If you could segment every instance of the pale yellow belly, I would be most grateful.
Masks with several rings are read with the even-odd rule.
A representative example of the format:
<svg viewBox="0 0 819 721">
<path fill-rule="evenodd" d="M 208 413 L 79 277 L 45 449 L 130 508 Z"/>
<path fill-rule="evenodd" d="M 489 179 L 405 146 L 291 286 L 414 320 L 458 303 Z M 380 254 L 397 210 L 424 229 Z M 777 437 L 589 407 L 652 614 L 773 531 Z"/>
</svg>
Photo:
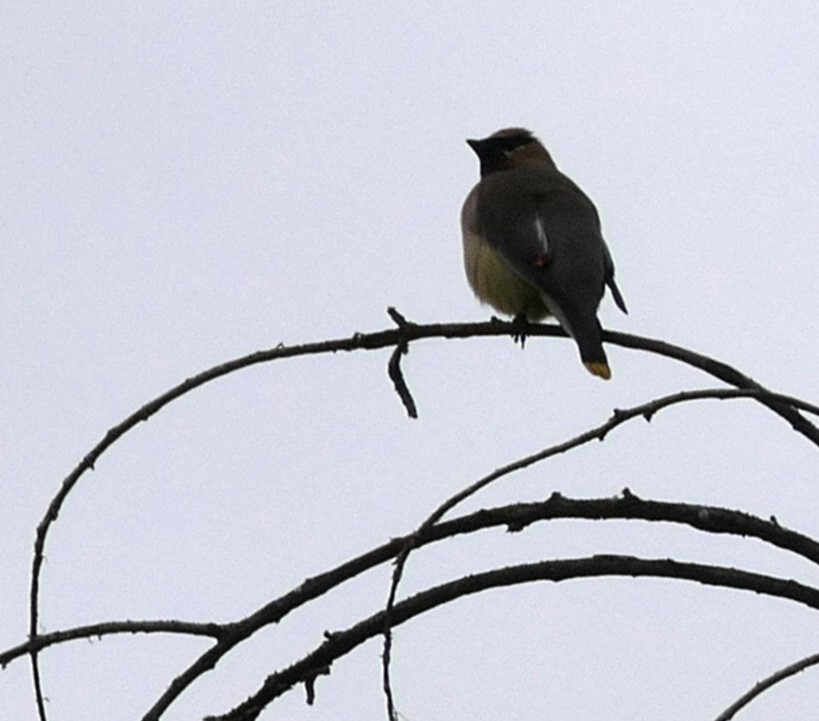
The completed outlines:
<svg viewBox="0 0 819 721">
<path fill-rule="evenodd" d="M 463 239 L 465 272 L 469 283 L 477 298 L 505 315 L 514 316 L 524 313 L 530 321 L 540 320 L 549 315 L 540 292 L 522 279 L 498 256 L 488 243 L 475 233 L 466 232 Z"/>
</svg>

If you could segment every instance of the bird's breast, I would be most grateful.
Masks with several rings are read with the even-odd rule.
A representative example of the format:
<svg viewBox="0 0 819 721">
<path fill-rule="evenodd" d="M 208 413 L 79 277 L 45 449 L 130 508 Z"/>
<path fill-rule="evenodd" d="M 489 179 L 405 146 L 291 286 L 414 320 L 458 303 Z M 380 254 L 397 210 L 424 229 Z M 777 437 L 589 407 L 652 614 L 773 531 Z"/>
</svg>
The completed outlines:
<svg viewBox="0 0 819 721">
<path fill-rule="evenodd" d="M 524 312 L 530 321 L 541 320 L 549 314 L 540 291 L 524 280 L 504 261 L 478 232 L 464 229 L 463 242 L 465 272 L 469 283 L 477 298 L 505 315 L 516 316 Z"/>
</svg>

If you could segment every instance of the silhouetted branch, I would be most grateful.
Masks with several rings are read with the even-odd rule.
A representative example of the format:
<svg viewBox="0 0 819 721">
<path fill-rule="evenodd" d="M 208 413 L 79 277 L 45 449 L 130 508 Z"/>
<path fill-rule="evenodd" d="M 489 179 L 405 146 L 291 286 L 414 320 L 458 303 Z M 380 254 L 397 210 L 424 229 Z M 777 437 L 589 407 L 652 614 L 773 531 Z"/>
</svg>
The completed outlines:
<svg viewBox="0 0 819 721">
<path fill-rule="evenodd" d="M 418 417 L 417 408 L 414 400 L 404 378 L 400 365 L 401 356 L 407 354 L 409 350 L 408 343 L 405 339 L 397 344 L 390 358 L 388 365 L 388 374 L 394 385 L 396 391 L 410 418 L 415 419 Z M 388 308 L 388 313 L 401 330 L 411 325 L 395 308 Z"/>
<path fill-rule="evenodd" d="M 510 532 L 519 532 L 534 523 L 559 519 L 612 520 L 639 520 L 682 524 L 705 532 L 753 538 L 801 556 L 819 565 L 819 543 L 809 537 L 775 523 L 747 513 L 717 507 L 645 500 L 626 490 L 621 498 L 573 499 L 554 492 L 546 501 L 520 503 L 480 510 L 433 526 L 421 537 L 413 535 L 396 538 L 325 573 L 307 580 L 294 590 L 269 603 L 242 621 L 224 624 L 187 622 L 175 620 L 129 621 L 105 622 L 45 634 L 0 653 L 0 667 L 30 652 L 68 641 L 93 638 L 118 633 L 172 633 L 213 637 L 227 650 L 265 625 L 278 623 L 291 611 L 324 594 L 343 583 L 396 557 L 412 537 L 421 546 L 462 535 L 504 526 Z"/>
<path fill-rule="evenodd" d="M 643 500 L 630 493 L 622 498 L 586 499 L 570 499 L 554 493 L 547 501 L 509 505 L 492 509 L 486 509 L 438 524 L 428 529 L 422 538 L 413 538 L 419 546 L 493 527 L 505 526 L 511 531 L 519 531 L 534 523 L 557 519 L 640 520 L 679 523 L 710 533 L 731 534 L 755 538 L 819 563 L 819 544 L 808 537 L 752 515 L 715 507 Z M 362 573 L 390 560 L 403 551 L 412 536 L 394 539 L 325 573 L 307 580 L 296 589 L 263 607 L 250 616 L 225 628 L 226 632 L 217 644 L 203 654 L 177 678 L 144 717 L 142 721 L 157 721 L 161 715 L 180 694 L 201 675 L 215 666 L 221 658 L 241 642 L 266 625 L 278 623 L 291 611 Z"/>
<path fill-rule="evenodd" d="M 759 389 L 703 389 L 705 390 L 679 392 L 627 409 L 616 409 L 610 419 L 597 427 L 584 432 L 567 441 L 554 445 L 501 467 L 450 497 L 427 518 L 409 538 L 406 545 L 397 558 L 393 573 L 385 610 L 384 640 L 382 658 L 382 687 L 386 698 L 388 719 L 395 721 L 397 717 L 390 676 L 392 641 L 391 632 L 391 613 L 407 560 L 418 540 L 447 513 L 460 503 L 500 478 L 549 458 L 566 452 L 594 440 L 604 440 L 609 432 L 630 420 L 641 417 L 649 422 L 657 412 L 670 406 L 694 400 L 752 398 L 766 404 L 790 404 L 819 415 L 819 408 L 806 402 Z"/>
<path fill-rule="evenodd" d="M 479 511 L 434 525 L 415 540 L 419 547 L 442 540 L 491 528 L 505 527 L 512 532 L 518 532 L 535 523 L 559 519 L 615 520 L 639 520 L 682 524 L 705 532 L 750 537 L 802 556 L 812 562 L 819 563 L 819 543 L 808 537 L 774 523 L 749 514 L 717 507 L 643 500 L 628 491 L 621 498 L 573 499 L 554 493 L 545 501 L 513 504 Z M 176 678 L 144 717 L 144 721 L 156 721 L 172 702 L 202 674 L 215 667 L 219 660 L 240 643 L 265 626 L 278 623 L 289 613 L 347 581 L 396 557 L 406 547 L 411 535 L 395 539 L 304 582 L 296 588 L 240 621 L 222 624 L 199 624 L 176 621 L 126 621 L 90 625 L 43 635 L 0 654 L 0 667 L 32 651 L 32 644 L 37 644 L 35 650 L 66 641 L 98 637 L 111 633 L 160 632 L 211 636 L 218 641 Z"/>
<path fill-rule="evenodd" d="M 214 367 L 193 376 L 149 402 L 108 431 L 63 481 L 37 527 L 32 562 L 29 601 L 29 638 L 32 643 L 30 657 L 36 697 L 41 721 L 45 721 L 45 707 L 35 642 L 38 637 L 40 579 L 47 537 L 52 524 L 58 517 L 66 498 L 80 479 L 114 443 L 141 422 L 147 420 L 171 402 L 204 385 L 227 374 L 262 363 L 300 356 L 360 350 L 372 350 L 393 346 L 402 350 L 415 340 L 430 338 L 461 338 L 506 335 L 513 336 L 519 331 L 515 324 L 495 320 L 484 323 L 417 325 L 408 321 L 396 311 L 390 310 L 391 317 L 400 319 L 399 328 L 366 334 L 356 333 L 352 337 L 287 347 L 282 345 L 268 350 L 258 351 Z M 683 348 L 652 339 L 606 331 L 603 335 L 604 341 L 630 348 L 644 350 L 681 361 L 739 388 L 763 391 L 758 400 L 790 423 L 793 428 L 819 446 L 819 430 L 795 409 L 806 406 L 774 399 L 756 382 L 727 365 Z M 391 367 L 393 381 L 400 380 L 396 387 L 408 411 L 415 411 L 415 403 L 407 404 L 412 399 L 396 358 Z M 533 324 L 527 328 L 527 336 L 567 337 L 558 326 Z"/>
<path fill-rule="evenodd" d="M 225 635 L 224 625 L 213 623 L 199 623 L 176 620 L 158 620 L 142 621 L 129 620 L 125 621 L 113 621 L 87 625 L 39 635 L 34 639 L 0 653 L 0 669 L 4 667 L 13 660 L 33 652 L 38 652 L 50 646 L 74 640 L 100 638 L 113 634 L 164 633 L 183 635 L 204 636 L 219 640 Z"/>
<path fill-rule="evenodd" d="M 514 566 L 475 574 L 426 590 L 396 604 L 392 611 L 392 624 L 397 626 L 414 617 L 458 598 L 490 589 L 538 581 L 557 582 L 579 578 L 611 576 L 654 577 L 685 579 L 708 585 L 747 590 L 764 595 L 788 599 L 819 610 L 819 590 L 793 581 L 717 566 L 652 559 L 607 555 L 587 558 L 545 561 Z M 370 638 L 383 632 L 385 611 L 383 610 L 343 631 L 330 633 L 321 645 L 288 668 L 268 676 L 258 691 L 242 703 L 223 715 L 207 717 L 206 721 L 254 721 L 267 705 L 297 684 L 316 677 L 317 670 L 329 668 L 334 661 Z"/>
<path fill-rule="evenodd" d="M 736 713 L 764 692 L 768 690 L 778 683 L 814 665 L 819 665 L 819 654 L 814 654 L 781 669 L 757 684 L 718 716 L 714 721 L 728 721 L 734 717 Z"/>
</svg>

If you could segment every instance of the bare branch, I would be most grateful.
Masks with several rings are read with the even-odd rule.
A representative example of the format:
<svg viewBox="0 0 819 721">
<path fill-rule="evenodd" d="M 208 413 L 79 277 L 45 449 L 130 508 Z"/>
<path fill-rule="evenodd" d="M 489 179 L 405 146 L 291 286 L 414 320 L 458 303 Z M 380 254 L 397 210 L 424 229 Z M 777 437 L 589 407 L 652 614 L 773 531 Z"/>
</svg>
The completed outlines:
<svg viewBox="0 0 819 721">
<path fill-rule="evenodd" d="M 455 536 L 491 528 L 504 526 L 511 531 L 520 531 L 534 523 L 556 519 L 639 520 L 678 523 L 709 533 L 730 534 L 754 538 L 800 555 L 819 564 L 819 544 L 808 537 L 752 515 L 715 507 L 643 500 L 630 493 L 621 498 L 573 499 L 554 494 L 546 501 L 517 504 L 483 510 L 431 526 L 421 537 L 415 535 L 397 538 L 318 576 L 308 579 L 297 588 L 266 605 L 248 617 L 225 627 L 225 633 L 216 645 L 204 653 L 176 679 L 143 718 L 143 721 L 157 721 L 168 707 L 200 676 L 215 667 L 219 660 L 240 643 L 264 626 L 280 622 L 290 612 L 362 573 L 390 560 L 405 550 L 411 538 L 419 547 Z"/>
<path fill-rule="evenodd" d="M 535 523 L 559 519 L 616 520 L 639 520 L 682 524 L 704 532 L 742 536 L 756 539 L 802 556 L 812 562 L 819 563 L 819 543 L 806 536 L 755 516 L 717 507 L 644 500 L 629 492 L 620 498 L 572 499 L 555 493 L 546 501 L 514 504 L 483 510 L 436 524 L 421 537 L 415 537 L 419 547 L 452 537 L 492 528 L 505 527 L 510 531 L 518 532 Z M 145 721 L 156 720 L 199 676 L 215 667 L 219 660 L 236 646 L 264 626 L 280 622 L 288 613 L 347 581 L 392 559 L 404 549 L 411 536 L 394 539 L 327 572 L 307 580 L 298 587 L 238 622 L 223 624 L 201 624 L 178 621 L 130 621 L 96 624 L 43 635 L 0 654 L 0 667 L 31 652 L 34 642 L 37 650 L 62 642 L 98 637 L 113 633 L 136 633 L 159 632 L 210 636 L 218 642 L 201 655 L 188 669 L 175 679 L 146 715 Z"/>
<path fill-rule="evenodd" d="M 396 604 L 392 611 L 392 625 L 397 626 L 418 615 L 459 598 L 489 589 L 539 581 L 557 582 L 580 578 L 618 576 L 677 578 L 714 586 L 747 590 L 760 594 L 789 599 L 819 610 L 819 590 L 793 581 L 717 566 L 680 562 L 664 559 L 648 559 L 607 555 L 588 558 L 546 561 L 509 567 L 471 575 L 424 591 Z M 267 705 L 296 685 L 315 678 L 319 669 L 326 669 L 336 660 L 370 638 L 383 632 L 385 611 L 382 610 L 348 629 L 331 633 L 321 645 L 288 668 L 268 676 L 258 691 L 242 703 L 223 715 L 207 717 L 206 721 L 254 721 Z"/>
<path fill-rule="evenodd" d="M 390 358 L 388 365 L 388 375 L 392 381 L 395 389 L 410 418 L 417 419 L 418 415 L 417 407 L 404 378 L 400 364 L 401 356 L 408 354 L 409 346 L 407 339 L 402 339 L 397 345 Z M 406 318 L 393 307 L 389 307 L 386 311 L 401 331 L 412 325 Z"/>
<path fill-rule="evenodd" d="M 98 638 L 113 634 L 162 633 L 185 635 L 203 636 L 220 640 L 225 634 L 224 625 L 213 623 L 199 623 L 176 620 L 160 620 L 140 621 L 129 620 L 105 622 L 76 627 L 70 629 L 39 635 L 34 639 L 0 653 L 0 668 L 4 668 L 10 662 L 25 655 L 40 651 L 50 646 L 74 640 Z"/>
<path fill-rule="evenodd" d="M 648 421 L 660 410 L 681 403 L 705 399 L 722 399 L 753 398 L 769 406 L 789 404 L 819 414 L 819 407 L 800 400 L 758 389 L 708 389 L 675 393 L 628 409 L 616 409 L 611 418 L 602 424 L 567 441 L 557 444 L 501 467 L 450 497 L 442 504 L 419 526 L 397 558 L 385 609 L 385 622 L 382 661 L 382 687 L 386 698 L 388 718 L 393 721 L 397 718 L 390 678 L 392 643 L 391 632 L 391 613 L 406 563 L 410 554 L 420 538 L 447 513 L 462 502 L 498 479 L 551 457 L 564 453 L 594 440 L 604 440 L 609 432 L 630 420 L 641 417 Z"/>
<path fill-rule="evenodd" d="M 427 338 L 464 338 L 480 336 L 516 335 L 520 330 L 515 324 L 495 320 L 486 323 L 417 325 L 408 321 L 393 309 L 390 316 L 401 320 L 400 328 L 366 334 L 356 333 L 352 337 L 294 346 L 282 346 L 256 352 L 216 366 L 193 376 L 149 402 L 108 431 L 63 481 L 37 527 L 32 562 L 29 598 L 29 639 L 33 642 L 38 638 L 40 579 L 47 538 L 51 525 L 57 519 L 66 499 L 79 480 L 115 442 L 141 422 L 147 420 L 171 402 L 212 381 L 233 372 L 261 363 L 299 356 L 332 353 L 340 351 L 371 350 L 393 346 L 409 345 L 411 341 Z M 819 430 L 799 413 L 797 404 L 772 399 L 759 384 L 725 364 L 677 346 L 646 338 L 608 331 L 604 331 L 603 340 L 625 347 L 644 350 L 678 360 L 700 369 L 736 387 L 764 391 L 759 400 L 791 424 L 793 428 L 819 446 Z M 35 643 L 30 655 L 36 697 L 41 721 L 46 721 L 45 707 Z M 534 324 L 527 327 L 527 336 L 567 337 L 558 326 Z M 405 406 L 408 396 L 402 396 Z M 414 401 L 408 410 L 415 408 Z"/>
<path fill-rule="evenodd" d="M 812 666 L 819 664 L 819 654 L 813 654 L 781 669 L 757 684 L 718 716 L 714 721 L 728 721 L 734 717 L 737 712 L 763 693 L 778 683 Z"/>
</svg>

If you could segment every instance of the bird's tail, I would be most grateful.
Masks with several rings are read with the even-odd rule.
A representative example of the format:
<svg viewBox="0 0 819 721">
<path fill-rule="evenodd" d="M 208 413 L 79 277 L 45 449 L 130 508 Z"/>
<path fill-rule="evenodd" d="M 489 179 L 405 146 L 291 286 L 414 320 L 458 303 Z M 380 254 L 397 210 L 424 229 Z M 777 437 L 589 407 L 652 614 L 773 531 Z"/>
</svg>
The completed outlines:
<svg viewBox="0 0 819 721">
<path fill-rule="evenodd" d="M 606 361 L 584 361 L 584 365 L 590 373 L 603 379 L 608 380 L 611 378 L 611 370 Z"/>
<path fill-rule="evenodd" d="M 576 324 L 573 328 L 573 335 L 579 349 L 581 360 L 588 371 L 594 375 L 606 380 L 611 378 L 611 372 L 603 346 L 601 334 L 602 330 L 596 318 L 592 318 L 589 323 Z"/>
<path fill-rule="evenodd" d="M 572 304 L 566 303 L 559 304 L 549 297 L 547 305 L 558 320 L 563 328 L 575 341 L 579 349 L 581 360 L 588 371 L 594 375 L 606 380 L 610 379 L 612 375 L 602 343 L 602 329 L 595 314 L 585 314 Z"/>
</svg>

